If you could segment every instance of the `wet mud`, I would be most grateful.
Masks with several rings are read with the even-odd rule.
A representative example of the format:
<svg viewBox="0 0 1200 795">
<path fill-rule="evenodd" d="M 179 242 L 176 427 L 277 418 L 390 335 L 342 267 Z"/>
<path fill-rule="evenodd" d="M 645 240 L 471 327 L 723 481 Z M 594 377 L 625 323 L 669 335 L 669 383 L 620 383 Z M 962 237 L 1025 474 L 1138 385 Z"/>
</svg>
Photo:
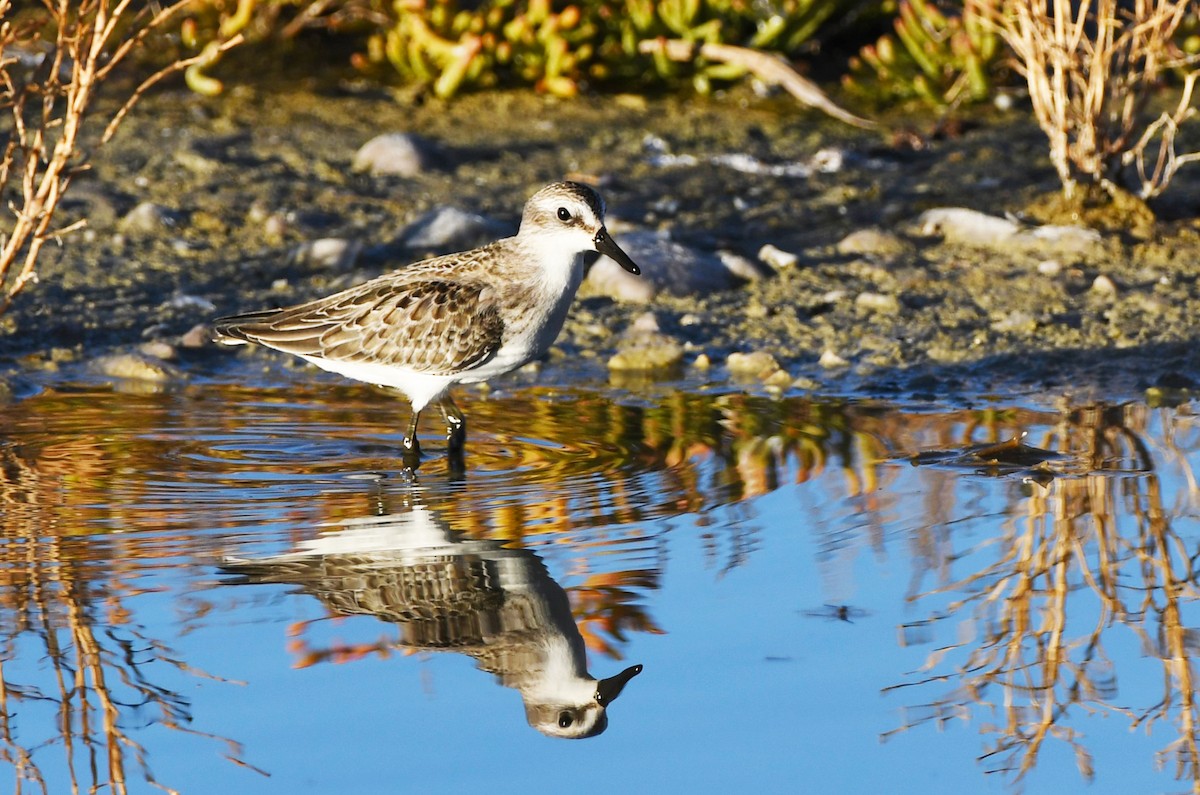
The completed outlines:
<svg viewBox="0 0 1200 795">
<path fill-rule="evenodd" d="M 515 228 L 524 199 L 544 183 L 567 176 L 592 181 L 606 195 L 615 238 L 623 228 L 665 231 L 685 246 L 757 259 L 765 244 L 795 257 L 771 275 L 730 290 L 683 296 L 661 295 L 644 305 L 583 293 L 539 380 L 608 379 L 608 364 L 643 314 L 652 312 L 660 336 L 683 352 L 670 368 L 632 379 L 721 385 L 737 375 L 725 364 L 735 352 L 767 355 L 779 368 L 738 377 L 761 389 L 916 398 L 1087 391 L 1104 395 L 1187 394 L 1198 372 L 1192 320 L 1200 309 L 1200 231 L 1195 220 L 1199 194 L 1186 171 L 1152 223 L 1116 222 L 1088 247 L 973 245 L 920 229 L 919 215 L 936 207 L 963 207 L 1035 223 L 1058 187 L 1042 137 L 1025 109 L 979 111 L 948 132 L 928 114 L 889 117 L 885 133 L 853 130 L 781 100 L 734 93 L 719 98 L 598 96 L 564 103 L 522 91 L 469 96 L 451 104 L 402 105 L 380 90 L 265 89 L 241 85 L 212 100 L 175 90 L 148 97 L 71 188 L 61 221 L 87 215 L 89 227 L 48 250 L 35 284 L 0 321 L 0 361 L 10 382 L 92 365 L 98 359 L 161 341 L 165 380 L 220 370 L 235 356 L 273 357 L 264 351 L 233 353 L 204 345 L 201 326 L 221 314 L 299 301 L 348 286 L 414 259 L 398 243 L 406 226 L 430 209 L 453 205 Z M 438 142 L 443 159 L 411 177 L 364 175 L 350 169 L 356 149 L 381 132 L 413 132 Z M 297 248 L 326 238 L 362 245 L 355 260 L 297 256 Z M 790 166 L 832 160 L 828 167 L 799 169 Z"/>
</svg>

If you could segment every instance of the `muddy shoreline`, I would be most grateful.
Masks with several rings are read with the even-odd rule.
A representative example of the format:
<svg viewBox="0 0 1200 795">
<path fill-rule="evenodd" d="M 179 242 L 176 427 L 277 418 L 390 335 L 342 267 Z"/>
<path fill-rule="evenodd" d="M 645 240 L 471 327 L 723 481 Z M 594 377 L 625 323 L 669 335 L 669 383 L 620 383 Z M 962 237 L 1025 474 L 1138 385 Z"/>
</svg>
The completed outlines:
<svg viewBox="0 0 1200 795">
<path fill-rule="evenodd" d="M 756 259 L 765 243 L 796 256 L 794 264 L 736 289 L 689 296 L 660 295 L 646 305 L 582 296 L 540 379 L 607 379 L 607 361 L 629 341 L 630 329 L 650 311 L 662 337 L 682 351 L 677 365 L 643 380 L 728 384 L 730 353 L 769 354 L 783 371 L 742 376 L 750 388 L 934 400 L 1001 395 L 1132 397 L 1156 387 L 1184 396 L 1200 377 L 1192 320 L 1200 310 L 1200 196 L 1188 174 L 1157 210 L 1164 219 L 1152 228 L 1109 230 L 1084 251 L 1034 245 L 989 247 L 957 242 L 919 228 L 919 214 L 936 207 L 967 207 L 995 216 L 1024 213 L 1057 188 L 1042 138 L 1025 109 L 981 111 L 952 135 L 929 135 L 936 122 L 922 115 L 890 118 L 888 134 L 856 131 L 780 100 L 736 94 L 715 99 L 596 96 L 564 103 L 521 92 L 475 95 L 448 105 L 401 106 L 380 92 L 270 92 L 240 86 L 213 100 L 175 91 L 148 97 L 68 195 L 63 222 L 87 213 L 90 227 L 47 252 L 36 284 L 0 320 L 0 370 L 10 383 L 94 376 L 96 358 L 155 342 L 167 363 L 164 380 L 216 374 L 272 354 L 193 348 L 196 327 L 218 315 L 307 299 L 404 264 L 397 241 L 409 223 L 434 207 L 452 205 L 515 227 L 522 201 L 541 184 L 571 174 L 597 181 L 607 199 L 618 241 L 621 227 L 663 231 L 685 246 Z M 374 177 L 350 171 L 356 149 L 379 132 L 414 132 L 439 143 L 445 162 L 411 177 Z M 837 153 L 838 168 L 799 176 L 783 167 L 749 172 L 723 164 L 719 157 L 738 153 L 768 167 L 808 162 L 819 152 Z M 362 245 L 353 265 L 294 256 L 298 246 L 331 237 Z M 651 150 L 675 156 L 667 166 Z"/>
</svg>

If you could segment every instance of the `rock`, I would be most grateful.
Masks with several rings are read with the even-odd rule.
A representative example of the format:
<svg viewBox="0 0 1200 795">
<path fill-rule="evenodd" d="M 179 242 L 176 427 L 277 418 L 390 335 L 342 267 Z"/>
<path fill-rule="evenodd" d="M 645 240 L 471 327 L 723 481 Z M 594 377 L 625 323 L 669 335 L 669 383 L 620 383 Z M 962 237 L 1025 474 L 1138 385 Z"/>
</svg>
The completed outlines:
<svg viewBox="0 0 1200 795">
<path fill-rule="evenodd" d="M 421 136 L 408 133 L 386 133 L 374 137 L 357 150 L 353 158 L 352 171 L 356 173 L 368 173 L 372 176 L 387 176 L 414 177 L 429 170 L 444 167 L 445 155 L 437 144 Z"/>
<path fill-rule="evenodd" d="M 180 345 L 186 348 L 199 348 L 206 347 L 212 343 L 212 328 L 207 324 L 198 324 L 193 327 L 180 338 Z"/>
<path fill-rule="evenodd" d="M 766 244 L 759 249 L 758 256 L 761 261 L 775 270 L 782 270 L 793 267 L 798 261 L 798 257 L 796 254 L 782 250 L 771 244 Z"/>
<path fill-rule="evenodd" d="M 1015 310 L 1004 315 L 990 324 L 992 330 L 1003 333 L 1010 333 L 1031 334 L 1036 331 L 1038 325 L 1037 320 L 1031 313 L 1023 310 Z"/>
<path fill-rule="evenodd" d="M 154 340 L 139 345 L 137 349 L 138 353 L 150 359 L 156 359 L 164 361 L 169 361 L 177 358 L 177 352 L 174 346 L 159 340 Z"/>
<path fill-rule="evenodd" d="M 173 157 L 174 161 L 198 177 L 210 177 L 220 169 L 220 162 L 205 156 L 189 148 L 180 148 L 174 152 Z"/>
<path fill-rule="evenodd" d="M 760 380 L 769 389 L 780 391 L 784 390 L 791 386 L 793 380 L 790 374 L 785 369 L 778 369 Z"/>
<path fill-rule="evenodd" d="M 177 293 L 164 305 L 175 311 L 186 310 L 196 310 L 205 314 L 209 314 L 216 311 L 216 305 L 204 297 L 187 294 Z"/>
<path fill-rule="evenodd" d="M 761 380 L 769 378 L 776 372 L 780 370 L 779 364 L 772 355 L 764 351 L 756 351 L 749 353 L 734 352 L 730 354 L 726 361 L 726 366 L 731 376 L 738 378 L 751 378 Z"/>
<path fill-rule="evenodd" d="M 342 271 L 352 269 L 362 249 L 362 242 L 335 238 L 321 238 L 300 244 L 289 253 L 289 262 L 296 264 Z"/>
<path fill-rule="evenodd" d="M 987 215 L 980 212 L 964 208 L 935 208 L 922 213 L 917 220 L 920 233 L 927 236 L 941 236 L 949 242 L 965 243 L 987 247 L 1001 247 L 1012 241 L 1020 231 L 1020 224 L 1010 219 Z"/>
<path fill-rule="evenodd" d="M 900 309 L 899 301 L 895 296 L 866 291 L 858 295 L 855 300 L 855 305 L 882 314 L 897 314 Z"/>
<path fill-rule="evenodd" d="M 924 235 L 940 235 L 948 242 L 1002 250 L 1052 251 L 1083 253 L 1102 243 L 1101 235 L 1094 230 L 1079 226 L 1028 226 L 1012 219 L 992 216 L 965 208 L 935 208 L 922 213 L 917 220 L 918 231 Z"/>
<path fill-rule="evenodd" d="M 771 275 L 771 271 L 754 261 L 733 252 L 721 250 L 717 252 L 717 256 L 728 271 L 736 277 L 748 282 L 756 281 Z"/>
<path fill-rule="evenodd" d="M 147 201 L 143 201 L 137 205 L 118 221 L 117 228 L 122 234 L 147 235 L 161 233 L 166 230 L 173 229 L 179 226 L 182 220 L 181 214 L 163 206 Z"/>
<path fill-rule="evenodd" d="M 765 272 L 750 261 L 732 254 L 709 253 L 677 242 L 666 232 L 638 229 L 615 234 L 619 246 L 643 269 L 640 276 L 631 275 L 608 257 L 602 256 L 590 267 L 584 284 L 583 295 L 603 295 L 619 301 L 643 303 L 662 293 L 680 296 L 700 296 L 719 291 L 732 289 L 744 284 L 750 274 L 759 279 Z"/>
<path fill-rule="evenodd" d="M 657 321 L 652 313 L 645 313 L 635 321 L 624 335 L 615 354 L 608 360 L 607 365 L 610 370 L 623 372 L 667 370 L 677 366 L 683 358 L 684 348 L 678 341 L 660 332 Z"/>
<path fill-rule="evenodd" d="M 1061 273 L 1063 266 L 1058 260 L 1045 260 L 1038 263 L 1037 268 L 1038 272 L 1044 276 L 1053 277 L 1057 276 Z"/>
<path fill-rule="evenodd" d="M 399 244 L 408 249 L 423 252 L 447 253 L 467 250 L 515 232 L 510 226 L 482 215 L 467 212 L 452 206 L 440 206 L 424 214 L 408 225 L 400 234 Z"/>
<path fill-rule="evenodd" d="M 836 244 L 836 249 L 840 254 L 861 255 L 873 255 L 885 257 L 900 255 L 909 250 L 911 246 L 907 241 L 895 234 L 876 227 L 867 227 L 851 233 Z"/>
<path fill-rule="evenodd" d="M 1094 294 L 1108 298 L 1116 298 L 1118 290 L 1111 278 L 1103 274 L 1096 276 L 1090 288 Z"/>
<path fill-rule="evenodd" d="M 848 361 L 830 349 L 826 349 L 822 353 L 818 361 L 819 365 L 825 368 L 830 369 L 845 367 L 849 365 Z"/>
<path fill-rule="evenodd" d="M 183 378 L 183 374 L 176 368 L 162 360 L 139 352 L 105 355 L 91 361 L 91 368 L 102 375 L 112 378 L 160 383 L 164 383 Z"/>
</svg>

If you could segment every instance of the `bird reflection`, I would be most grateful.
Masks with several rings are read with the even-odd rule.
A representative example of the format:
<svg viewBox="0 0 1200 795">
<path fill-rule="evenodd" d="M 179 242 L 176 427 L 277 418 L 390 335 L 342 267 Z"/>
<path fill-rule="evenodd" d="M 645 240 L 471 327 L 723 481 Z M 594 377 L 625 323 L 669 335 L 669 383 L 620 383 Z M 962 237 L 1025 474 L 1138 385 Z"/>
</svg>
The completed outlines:
<svg viewBox="0 0 1200 795">
<path fill-rule="evenodd" d="M 261 559 L 226 559 L 222 571 L 236 576 L 230 584 L 291 583 L 322 600 L 331 610 L 344 615 L 369 614 L 400 626 L 400 645 L 413 650 L 462 652 L 475 659 L 479 668 L 497 676 L 501 684 L 520 691 L 529 724 L 547 736 L 574 739 L 596 736 L 608 728 L 607 708 L 643 666 L 632 666 L 609 678 L 597 680 L 586 671 L 585 644 L 573 618 L 566 593 L 550 576 L 540 557 L 526 549 L 505 547 L 501 541 L 472 539 L 452 530 L 427 507 L 417 504 L 400 513 L 347 521 L 300 546 L 297 552 Z"/>
</svg>

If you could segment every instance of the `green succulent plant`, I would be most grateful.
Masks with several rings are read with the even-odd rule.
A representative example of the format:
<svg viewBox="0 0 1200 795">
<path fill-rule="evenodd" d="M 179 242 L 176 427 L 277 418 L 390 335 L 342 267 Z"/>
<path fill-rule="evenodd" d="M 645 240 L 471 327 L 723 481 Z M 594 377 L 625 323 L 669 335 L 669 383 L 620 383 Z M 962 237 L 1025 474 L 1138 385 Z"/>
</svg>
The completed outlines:
<svg viewBox="0 0 1200 795">
<path fill-rule="evenodd" d="M 993 90 L 990 69 L 1000 50 L 1000 39 L 973 3 L 960 4 L 958 14 L 943 12 L 933 0 L 900 0 L 891 33 L 884 34 L 874 44 L 863 47 L 850 64 L 850 73 L 843 79 L 848 88 L 858 93 L 873 94 L 882 98 L 919 99 L 936 107 L 987 99 Z"/>
</svg>

